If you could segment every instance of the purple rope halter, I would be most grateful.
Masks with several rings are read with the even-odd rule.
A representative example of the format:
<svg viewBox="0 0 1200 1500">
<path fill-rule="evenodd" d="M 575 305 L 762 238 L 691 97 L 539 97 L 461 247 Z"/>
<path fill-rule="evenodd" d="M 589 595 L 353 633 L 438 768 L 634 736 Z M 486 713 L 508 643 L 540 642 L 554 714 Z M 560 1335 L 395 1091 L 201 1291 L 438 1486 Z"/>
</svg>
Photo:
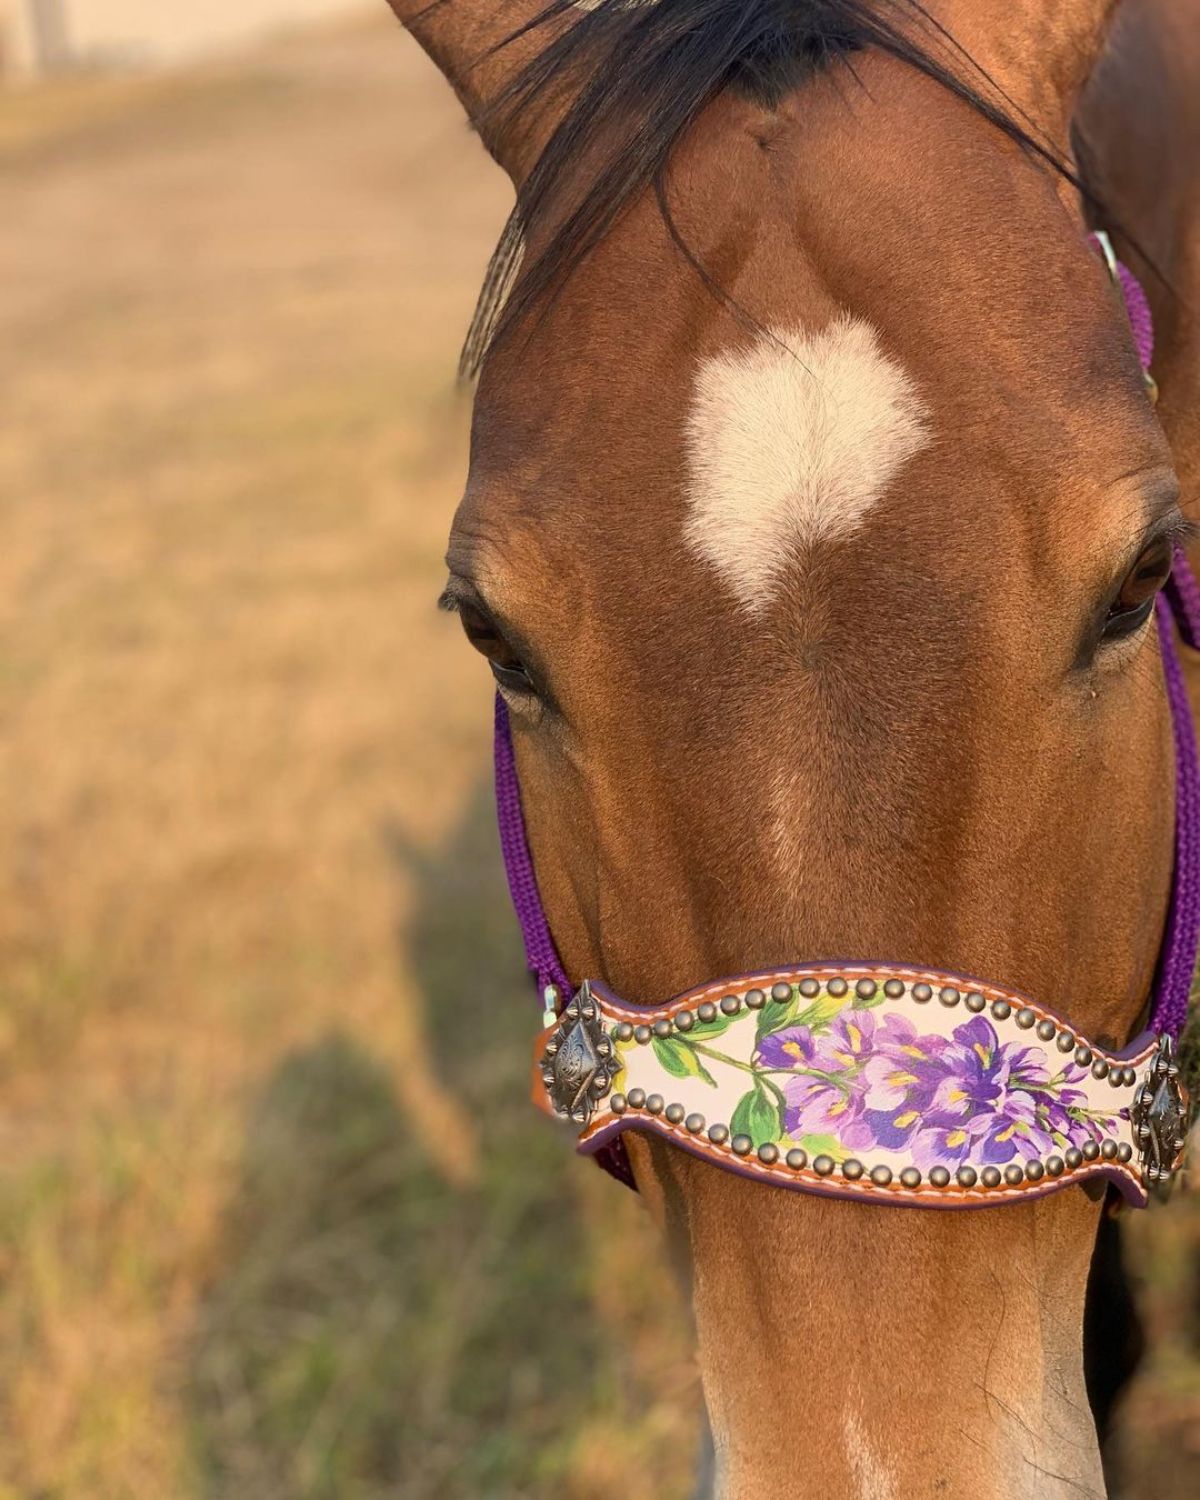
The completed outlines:
<svg viewBox="0 0 1200 1500">
<path fill-rule="evenodd" d="M 501 848 L 511 897 L 523 937 L 527 968 L 536 980 L 539 997 L 547 1001 L 546 990 L 552 986 L 563 1003 L 575 993 L 567 977 L 551 935 L 537 884 L 527 840 L 507 709 L 498 692 L 495 701 L 494 738 L 495 791 Z"/>
<path fill-rule="evenodd" d="M 1200 649 L 1200 589 L 1181 550 L 1176 554 L 1171 578 L 1156 607 L 1163 670 L 1173 727 L 1176 780 L 1175 865 L 1170 903 L 1149 1025 L 1153 1031 L 1170 1033 L 1176 1040 L 1185 1026 L 1200 934 L 1200 777 L 1194 725 L 1176 640 L 1176 627 L 1189 648 Z M 1146 294 L 1136 276 L 1123 264 L 1116 261 L 1116 272 L 1142 370 L 1149 372 L 1154 346 L 1152 315 Z"/>
<path fill-rule="evenodd" d="M 1181 551 L 1177 553 L 1171 579 L 1156 606 L 1160 651 L 1173 728 L 1176 780 L 1175 862 L 1170 904 L 1160 957 L 1149 1024 L 1151 1030 L 1177 1037 L 1185 1024 L 1200 935 L 1200 775 L 1194 726 L 1176 639 L 1176 628 L 1189 648 L 1200 649 L 1200 589 Z M 547 1009 L 560 1009 L 575 993 L 554 944 L 539 892 L 527 839 L 507 711 L 502 699 L 496 695 L 494 750 L 496 799 L 502 852 L 512 900 L 524 939 L 527 966 L 536 981 L 539 995 Z M 1137 279 L 1123 264 L 1116 267 L 1142 368 L 1148 370 L 1154 347 L 1149 303 Z M 632 1185 L 632 1177 L 619 1139 L 606 1148 L 604 1166 Z"/>
</svg>

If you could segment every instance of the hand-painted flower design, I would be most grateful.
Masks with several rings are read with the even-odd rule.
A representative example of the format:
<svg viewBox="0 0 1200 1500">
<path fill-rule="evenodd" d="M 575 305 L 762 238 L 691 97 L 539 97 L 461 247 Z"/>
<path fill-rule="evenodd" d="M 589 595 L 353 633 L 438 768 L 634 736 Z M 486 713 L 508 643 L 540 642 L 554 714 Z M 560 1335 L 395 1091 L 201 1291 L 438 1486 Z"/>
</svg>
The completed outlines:
<svg viewBox="0 0 1200 1500">
<path fill-rule="evenodd" d="M 758 1059 L 764 1066 L 791 1074 L 783 1085 L 784 1105 L 783 1122 L 786 1133 L 793 1137 L 809 1134 L 834 1134 L 847 1146 L 858 1150 L 872 1143 L 872 1130 L 863 1120 L 862 1099 L 853 1084 L 869 1052 L 875 1016 L 865 1012 L 841 1017 L 819 1032 L 804 1026 L 792 1026 L 761 1039 Z"/>
<path fill-rule="evenodd" d="M 1086 1072 L 1073 1058 L 1060 1064 L 1042 1047 L 1020 1039 L 1002 1042 L 988 1017 L 976 1015 L 946 1035 L 921 1033 L 909 1017 L 849 1006 L 814 1024 L 789 1024 L 758 1039 L 755 1064 L 773 1075 L 784 1099 L 782 1122 L 785 1135 L 833 1134 L 845 1149 L 859 1153 L 874 1148 L 908 1155 L 918 1167 L 1000 1164 L 1040 1157 L 1051 1151 L 1102 1139 L 1114 1123 L 1088 1109 L 1086 1092 L 1078 1086 Z"/>
</svg>

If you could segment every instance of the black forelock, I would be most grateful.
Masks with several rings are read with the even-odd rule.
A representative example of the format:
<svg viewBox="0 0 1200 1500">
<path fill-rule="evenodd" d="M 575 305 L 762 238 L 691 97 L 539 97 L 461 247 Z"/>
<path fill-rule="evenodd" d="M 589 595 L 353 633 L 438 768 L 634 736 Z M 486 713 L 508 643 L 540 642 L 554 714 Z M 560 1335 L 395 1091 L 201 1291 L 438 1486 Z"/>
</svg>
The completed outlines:
<svg viewBox="0 0 1200 1500">
<path fill-rule="evenodd" d="M 502 132 L 520 127 L 521 116 L 566 85 L 575 95 L 518 191 L 517 202 L 491 260 L 462 356 L 461 373 L 473 375 L 492 344 L 505 337 L 535 305 L 552 298 L 640 192 L 653 186 L 682 256 L 713 285 L 673 227 L 663 179 L 672 147 L 711 101 L 730 87 L 771 108 L 815 73 L 839 65 L 853 71 L 853 54 L 872 47 L 907 63 L 962 99 L 1005 135 L 1089 196 L 1074 169 L 927 11 L 920 0 L 596 0 L 585 10 L 574 0 L 553 0 L 501 44 L 501 48 L 544 28 L 550 39 L 490 106 L 485 123 Z M 555 203 L 558 224 L 536 256 L 522 265 L 527 227 Z"/>
</svg>

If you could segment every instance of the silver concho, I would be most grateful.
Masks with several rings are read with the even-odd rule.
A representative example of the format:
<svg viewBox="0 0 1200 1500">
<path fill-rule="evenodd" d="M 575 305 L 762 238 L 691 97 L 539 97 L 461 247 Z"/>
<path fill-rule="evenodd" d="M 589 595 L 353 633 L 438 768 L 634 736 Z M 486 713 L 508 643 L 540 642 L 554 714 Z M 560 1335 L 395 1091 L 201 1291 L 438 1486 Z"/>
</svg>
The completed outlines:
<svg viewBox="0 0 1200 1500">
<path fill-rule="evenodd" d="M 1142 1158 L 1141 1164 L 1146 1181 L 1151 1185 L 1166 1185 L 1178 1167 L 1186 1135 L 1188 1110 L 1187 1094 L 1180 1082 L 1171 1037 L 1163 1034 L 1130 1109 L 1134 1138 Z"/>
<path fill-rule="evenodd" d="M 611 1041 L 601 1022 L 598 1009 L 585 982 L 576 996 L 564 1010 L 540 1060 L 541 1075 L 555 1112 L 585 1127 L 598 1100 L 607 1094 L 618 1068 Z"/>
</svg>

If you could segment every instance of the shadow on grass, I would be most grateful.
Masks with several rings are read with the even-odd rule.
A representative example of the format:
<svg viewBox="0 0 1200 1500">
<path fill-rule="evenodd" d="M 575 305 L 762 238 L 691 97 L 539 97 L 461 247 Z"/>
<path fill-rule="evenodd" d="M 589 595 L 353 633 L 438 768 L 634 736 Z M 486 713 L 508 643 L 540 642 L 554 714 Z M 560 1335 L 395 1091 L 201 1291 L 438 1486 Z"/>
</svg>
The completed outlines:
<svg viewBox="0 0 1200 1500">
<path fill-rule="evenodd" d="M 420 985 L 443 1081 L 479 1120 L 489 1111 L 479 1187 L 457 1191 L 432 1169 L 398 1108 L 390 1079 L 359 1042 L 337 1032 L 284 1058 L 250 1110 L 240 1179 L 227 1209 L 220 1261 L 205 1298 L 190 1354 L 189 1411 L 204 1494 L 224 1500 L 365 1500 L 550 1495 L 571 1465 L 570 1446 L 595 1401 L 595 1335 L 576 1203 L 565 1181 L 571 1153 L 526 1103 L 526 1073 L 534 1014 L 496 846 L 489 789 L 479 790 L 452 842 L 433 859 L 422 860 L 389 835 L 394 857 L 419 879 L 419 910 L 399 957 Z"/>
</svg>

